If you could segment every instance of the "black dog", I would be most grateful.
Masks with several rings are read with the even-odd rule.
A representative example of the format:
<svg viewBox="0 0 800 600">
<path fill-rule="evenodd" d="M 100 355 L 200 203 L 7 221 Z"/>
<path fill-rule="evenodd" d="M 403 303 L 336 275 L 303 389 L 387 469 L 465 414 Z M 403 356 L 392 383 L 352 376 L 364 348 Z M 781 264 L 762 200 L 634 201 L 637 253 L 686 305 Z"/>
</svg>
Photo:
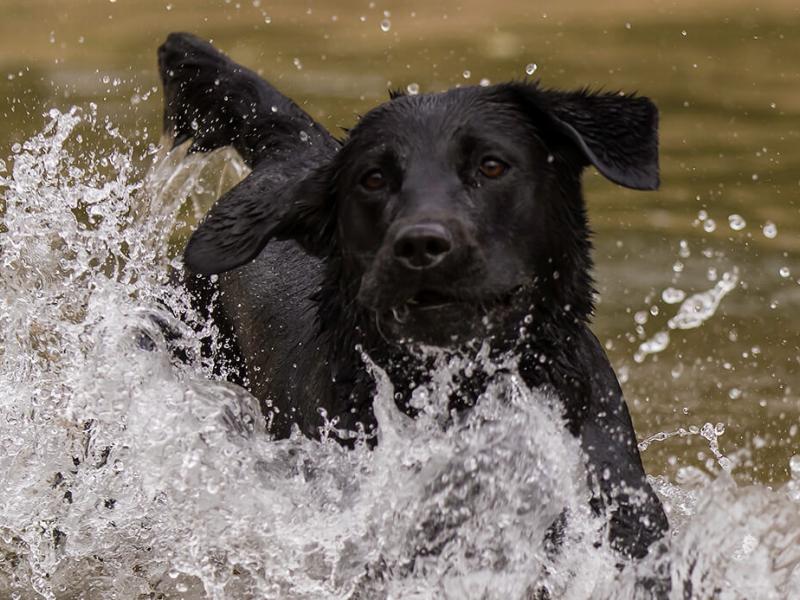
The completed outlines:
<svg viewBox="0 0 800 600">
<path fill-rule="evenodd" d="M 461 88 L 433 95 L 392 94 L 390 101 L 367 113 L 343 140 L 338 140 L 268 83 L 193 36 L 173 33 L 158 51 L 165 96 L 165 127 L 180 143 L 192 139 L 191 151 L 205 151 L 232 144 L 254 171 L 216 203 L 188 242 L 184 256 L 190 284 L 200 296 L 218 290 L 220 301 L 213 317 L 226 328 L 232 349 L 227 358 L 240 366 L 240 380 L 260 399 L 274 436 L 287 437 L 294 423 L 309 436 L 318 436 L 325 417 L 334 423 L 343 443 L 352 443 L 345 432 L 359 432 L 369 440 L 375 426 L 372 405 L 374 385 L 361 360 L 359 347 L 388 373 L 398 391 L 405 392 L 425 375 L 411 347 L 419 343 L 469 353 L 477 342 L 489 342 L 494 352 L 516 352 L 522 377 L 529 387 L 553 391 L 561 398 L 568 427 L 582 442 L 597 509 L 609 511 L 611 543 L 626 556 L 641 557 L 668 528 L 663 508 L 645 478 L 630 417 L 609 360 L 588 325 L 593 308 L 589 231 L 581 187 L 581 173 L 590 163 L 612 182 L 640 190 L 658 187 L 657 110 L 649 99 L 627 95 L 545 90 L 532 82 Z M 467 378 L 451 403 L 456 411 L 472 405 L 485 382 Z M 397 407 L 413 415 L 408 398 L 400 397 Z"/>
</svg>

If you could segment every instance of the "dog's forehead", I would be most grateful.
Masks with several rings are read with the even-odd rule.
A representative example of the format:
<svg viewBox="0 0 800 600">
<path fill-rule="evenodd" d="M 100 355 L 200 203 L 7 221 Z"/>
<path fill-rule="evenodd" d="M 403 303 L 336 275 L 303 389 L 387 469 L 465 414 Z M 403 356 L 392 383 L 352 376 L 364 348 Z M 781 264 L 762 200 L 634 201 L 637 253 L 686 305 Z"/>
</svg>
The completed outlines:
<svg viewBox="0 0 800 600">
<path fill-rule="evenodd" d="M 514 103 L 503 99 L 492 88 L 470 87 L 453 89 L 441 93 L 399 96 L 369 111 L 350 132 L 350 139 L 359 142 L 379 142 L 411 143 L 415 144 L 440 141 L 456 134 L 469 134 L 478 135 L 482 132 L 490 134 L 525 125 L 525 117 Z"/>
</svg>

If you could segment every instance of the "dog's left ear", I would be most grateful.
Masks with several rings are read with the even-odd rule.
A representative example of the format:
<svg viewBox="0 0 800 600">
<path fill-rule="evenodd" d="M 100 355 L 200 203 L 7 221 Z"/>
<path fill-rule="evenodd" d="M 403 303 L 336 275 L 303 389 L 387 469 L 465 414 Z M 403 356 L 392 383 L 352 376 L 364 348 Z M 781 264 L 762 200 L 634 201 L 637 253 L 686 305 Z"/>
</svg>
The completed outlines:
<svg viewBox="0 0 800 600">
<path fill-rule="evenodd" d="M 659 187 L 658 139 L 658 110 L 652 101 L 645 97 L 615 93 L 594 93 L 584 90 L 569 92 L 542 89 L 532 84 L 517 84 L 517 92 L 524 94 L 526 107 L 533 110 L 550 121 L 551 125 L 575 144 L 589 164 L 594 165 L 600 173 L 613 182 L 630 188 L 642 190 L 653 190 Z"/>
<path fill-rule="evenodd" d="M 325 165 L 313 170 L 304 177 L 290 183 L 276 179 L 272 169 L 256 170 L 218 200 L 192 235 L 184 251 L 184 265 L 193 273 L 208 275 L 222 273 L 241 266 L 257 257 L 270 240 L 295 240 L 310 254 L 321 257 L 331 253 L 335 241 L 335 207 L 330 188 L 329 167 Z"/>
</svg>

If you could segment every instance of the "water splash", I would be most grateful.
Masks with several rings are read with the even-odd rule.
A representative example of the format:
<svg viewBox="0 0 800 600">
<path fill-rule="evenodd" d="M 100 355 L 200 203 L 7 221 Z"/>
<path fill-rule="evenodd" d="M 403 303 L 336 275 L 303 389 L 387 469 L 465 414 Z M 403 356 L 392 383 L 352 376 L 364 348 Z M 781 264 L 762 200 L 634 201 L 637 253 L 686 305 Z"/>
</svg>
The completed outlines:
<svg viewBox="0 0 800 600">
<path fill-rule="evenodd" d="M 470 366 L 455 358 L 436 355 L 431 383 L 413 391 L 422 416 L 413 421 L 394 409 L 392 384 L 375 366 L 380 444 L 374 452 L 360 446 L 349 452 L 330 440 L 311 441 L 298 435 L 276 443 L 267 436 L 255 399 L 239 387 L 213 379 L 211 359 L 201 353 L 201 339 L 214 344 L 216 330 L 199 319 L 176 280 L 174 231 L 191 227 L 217 195 L 247 172 L 232 153 L 185 156 L 185 148 L 169 153 L 154 147 L 136 157 L 131 143 L 93 110 L 51 111 L 44 130 L 14 150 L 0 183 L 4 209 L 0 248 L 0 387 L 3 391 L 0 429 L 0 598 L 169 598 L 522 598 L 545 586 L 553 596 L 571 599 L 648 597 L 640 583 L 665 572 L 673 581 L 674 597 L 683 597 L 686 581 L 704 598 L 713 587 L 763 597 L 790 597 L 798 591 L 798 510 L 790 489 L 740 488 L 724 477 L 675 483 L 653 479 L 673 519 L 673 539 L 641 564 L 618 570 L 619 558 L 604 545 L 604 523 L 589 513 L 578 442 L 566 434 L 554 398 L 522 385 L 511 357 L 499 366 L 480 358 Z M 455 372 L 467 367 L 493 373 L 493 382 L 475 409 L 454 426 L 442 428 L 442 410 Z M 548 527 L 566 506 L 570 513 L 562 551 L 553 553 L 543 541 Z M 102 139 L 100 146 L 82 142 L 87 131 Z M 722 433 L 700 428 L 710 445 Z"/>
<path fill-rule="evenodd" d="M 217 195 L 224 186 L 205 177 L 214 157 L 150 151 L 151 168 L 139 169 L 128 143 L 93 114 L 74 109 L 64 114 L 53 112 L 44 131 L 16 151 L 9 176 L 0 180 L 6 207 L 2 239 L 3 403 L 0 467 L 5 492 L 0 502 L 0 595 L 37 593 L 46 598 L 133 596 L 152 593 L 186 597 L 335 597 L 354 593 L 405 596 L 413 590 L 460 596 L 466 590 L 484 589 L 486 597 L 518 597 L 537 585 L 564 591 L 575 585 L 582 555 L 565 553 L 551 560 L 541 553 L 545 531 L 566 506 L 574 516 L 566 536 L 612 573 L 613 554 L 595 551 L 592 542 L 601 528 L 588 513 L 578 442 L 567 434 L 552 400 L 524 388 L 516 377 L 498 378 L 484 402 L 460 426 L 442 430 L 433 404 L 415 421 L 394 410 L 392 389 L 382 389 L 375 402 L 382 436 L 378 451 L 346 451 L 331 441 L 314 442 L 301 437 L 275 443 L 266 435 L 256 400 L 239 387 L 211 379 L 212 365 L 202 356 L 199 339 L 215 339 L 215 330 L 202 324 L 172 274 L 179 265 L 168 250 L 174 222 L 194 219 L 207 208 L 202 197 Z M 439 363 L 440 376 L 417 397 L 442 398 L 456 366 Z M 106 149 L 86 149 L 82 144 L 82 128 L 109 132 Z M 246 173 L 237 161 L 225 162 L 235 179 Z M 80 166 L 75 156 L 88 155 L 88 165 Z M 163 324 L 178 335 L 166 340 Z M 175 343 L 186 358 L 176 361 Z M 583 586 L 603 580 L 593 575 Z"/>
<path fill-rule="evenodd" d="M 723 298 L 736 287 L 739 280 L 738 268 L 734 267 L 731 271 L 725 272 L 712 289 L 694 294 L 683 301 L 677 312 L 667 323 L 668 330 L 683 329 L 693 329 L 699 327 L 716 313 Z M 660 331 L 639 345 L 638 349 L 634 354 L 634 360 L 638 363 L 643 362 L 648 355 L 660 353 L 668 347 L 670 339 L 668 331 Z M 665 302 L 669 303 L 678 302 L 677 298 L 685 293 L 672 287 L 663 290 L 662 296 Z"/>
<path fill-rule="evenodd" d="M 710 423 L 706 423 L 701 427 L 692 425 L 687 428 L 682 427 L 670 432 L 658 432 L 639 442 L 638 446 L 640 451 L 645 452 L 654 442 L 661 442 L 676 437 L 685 437 L 693 435 L 698 435 L 707 440 L 709 448 L 716 460 L 720 468 L 727 472 L 731 471 L 735 465 L 733 461 L 722 453 L 719 448 L 719 438 L 724 434 L 725 428 L 724 424 L 720 423 L 713 425 Z"/>
<path fill-rule="evenodd" d="M 675 316 L 667 324 L 670 329 L 691 329 L 699 327 L 716 313 L 722 299 L 735 288 L 738 282 L 738 270 L 735 266 L 731 271 L 725 272 L 713 288 L 704 292 L 697 293 L 684 300 Z"/>
</svg>

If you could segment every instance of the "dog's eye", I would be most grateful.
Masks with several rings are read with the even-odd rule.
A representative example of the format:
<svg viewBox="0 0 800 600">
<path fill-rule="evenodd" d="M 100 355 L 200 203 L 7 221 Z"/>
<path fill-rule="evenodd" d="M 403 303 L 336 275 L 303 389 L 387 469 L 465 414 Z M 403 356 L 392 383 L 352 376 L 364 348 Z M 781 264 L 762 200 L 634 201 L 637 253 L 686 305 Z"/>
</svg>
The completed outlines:
<svg viewBox="0 0 800 600">
<path fill-rule="evenodd" d="M 480 171 L 486 178 L 495 179 L 501 177 L 508 170 L 508 166 L 497 158 L 487 157 L 482 160 L 480 167 Z"/>
<path fill-rule="evenodd" d="M 379 169 L 374 169 L 364 175 L 361 181 L 361 185 L 368 190 L 375 191 L 382 189 L 386 184 L 386 178 Z"/>
</svg>

